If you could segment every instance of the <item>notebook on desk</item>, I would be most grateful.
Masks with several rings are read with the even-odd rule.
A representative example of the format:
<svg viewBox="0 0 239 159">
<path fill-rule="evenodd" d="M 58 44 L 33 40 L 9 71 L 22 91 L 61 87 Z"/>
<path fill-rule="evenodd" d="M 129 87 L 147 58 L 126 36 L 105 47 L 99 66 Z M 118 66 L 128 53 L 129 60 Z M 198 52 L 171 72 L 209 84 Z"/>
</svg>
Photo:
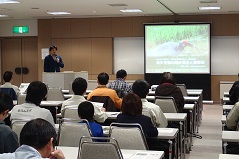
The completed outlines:
<svg viewBox="0 0 239 159">
<path fill-rule="evenodd" d="M 20 87 L 19 88 L 21 94 L 25 94 L 28 87 L 30 83 L 21 83 Z"/>
</svg>

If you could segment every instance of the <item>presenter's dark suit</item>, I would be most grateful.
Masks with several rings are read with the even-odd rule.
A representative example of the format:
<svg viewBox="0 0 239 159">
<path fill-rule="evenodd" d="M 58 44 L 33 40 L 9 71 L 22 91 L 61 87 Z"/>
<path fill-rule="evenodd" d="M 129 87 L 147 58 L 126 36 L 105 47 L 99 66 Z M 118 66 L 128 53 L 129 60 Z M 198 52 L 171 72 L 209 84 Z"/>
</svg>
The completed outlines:
<svg viewBox="0 0 239 159">
<path fill-rule="evenodd" d="M 116 122 L 121 123 L 136 123 L 140 124 L 146 137 L 154 137 L 158 136 L 158 132 L 157 128 L 153 126 L 152 122 L 150 117 L 142 115 L 136 116 L 131 116 L 124 114 L 119 114 L 117 117 Z"/>
<path fill-rule="evenodd" d="M 61 57 L 59 55 L 55 56 L 59 59 L 59 63 L 56 62 L 51 55 L 47 55 L 44 60 L 44 72 L 60 72 L 60 67 L 63 68 L 64 66 L 64 64 Z"/>
</svg>

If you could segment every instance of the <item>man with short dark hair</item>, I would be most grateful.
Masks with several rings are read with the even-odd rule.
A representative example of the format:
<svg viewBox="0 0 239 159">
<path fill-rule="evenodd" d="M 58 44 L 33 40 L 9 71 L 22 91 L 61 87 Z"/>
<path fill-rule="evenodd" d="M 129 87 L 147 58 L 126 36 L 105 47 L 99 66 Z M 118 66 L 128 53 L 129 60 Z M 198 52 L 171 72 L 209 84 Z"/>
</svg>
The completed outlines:
<svg viewBox="0 0 239 159">
<path fill-rule="evenodd" d="M 8 94 L 5 94 L 0 92 L 0 154 L 3 153 L 14 152 L 19 146 L 17 134 L 8 126 L 6 125 L 5 124 L 4 120 L 8 115 L 9 110 L 11 110 L 13 106 L 13 102 L 11 98 Z"/>
<path fill-rule="evenodd" d="M 57 50 L 57 47 L 54 45 L 53 45 L 49 47 L 49 55 L 46 56 L 44 60 L 44 72 L 60 72 L 60 68 L 64 68 L 64 64 L 62 59 L 61 56 L 60 56 L 56 54 Z"/>
<path fill-rule="evenodd" d="M 10 153 L 0 154 L 0 158 L 3 159 L 45 159 L 43 158 L 65 159 L 65 158 L 61 150 L 54 150 L 54 148 L 56 144 L 56 140 L 57 136 L 56 132 L 54 128 L 50 123 L 43 119 L 38 118 L 30 121 L 25 124 L 22 129 L 20 135 L 20 145 L 21 145 L 14 153 Z"/>
<path fill-rule="evenodd" d="M 33 81 L 35 82 L 31 82 L 27 89 L 26 102 L 20 105 L 17 105 L 13 107 L 10 118 L 13 123 L 14 120 L 25 119 L 32 119 L 41 118 L 46 120 L 52 124 L 54 127 L 54 121 L 51 113 L 49 110 L 42 108 L 40 108 L 40 104 L 42 100 L 46 97 L 47 93 L 47 88 L 45 84 L 39 81 Z"/>
<path fill-rule="evenodd" d="M 14 85 L 12 85 L 13 79 L 12 75 L 13 77 L 13 72 L 9 71 L 5 71 L 5 73 L 3 75 L 3 79 L 5 83 L 4 84 L 0 86 L 0 88 L 13 88 L 16 94 L 17 95 L 20 91 L 18 87 Z"/>
<path fill-rule="evenodd" d="M 167 127 L 168 124 L 167 120 L 159 106 L 147 101 L 146 97 L 149 92 L 150 85 L 149 85 L 147 81 L 143 80 L 137 80 L 133 83 L 132 90 L 133 88 L 133 93 L 137 94 L 141 99 L 142 103 L 143 111 L 143 113 L 145 109 L 150 109 L 152 113 L 152 119 L 156 126 L 159 127 L 163 127 L 163 128 Z"/>
<path fill-rule="evenodd" d="M 79 77 L 75 79 L 72 84 L 72 89 L 74 93 L 74 95 L 70 98 L 62 103 L 62 110 L 66 107 L 74 107 L 78 108 L 78 105 L 81 103 L 86 101 L 85 97 L 84 99 L 84 94 L 86 93 L 87 85 L 87 81 L 83 78 Z M 105 112 L 104 113 L 105 109 L 104 108 L 102 109 L 93 104 L 94 106 L 94 119 L 98 122 L 103 123 L 107 118 L 107 116 Z"/>
<path fill-rule="evenodd" d="M 128 93 L 132 92 L 132 85 L 126 82 L 125 81 L 127 76 L 127 72 L 123 69 L 119 70 L 118 70 L 116 74 L 116 80 L 112 82 L 111 81 L 108 85 L 108 89 L 109 88 L 116 90 L 119 89 L 123 90 L 124 95 L 125 94 L 129 94 Z"/>
<path fill-rule="evenodd" d="M 122 100 L 123 99 L 120 99 L 116 93 L 116 91 L 108 88 L 106 86 L 108 83 L 109 79 L 109 75 L 107 73 L 103 72 L 99 74 L 97 78 L 98 80 L 97 79 L 98 85 L 98 87 L 90 93 L 89 94 L 87 97 L 87 100 L 89 100 L 92 98 L 90 97 L 97 96 L 107 96 L 114 102 L 115 106 L 119 109 L 121 108 Z"/>
</svg>

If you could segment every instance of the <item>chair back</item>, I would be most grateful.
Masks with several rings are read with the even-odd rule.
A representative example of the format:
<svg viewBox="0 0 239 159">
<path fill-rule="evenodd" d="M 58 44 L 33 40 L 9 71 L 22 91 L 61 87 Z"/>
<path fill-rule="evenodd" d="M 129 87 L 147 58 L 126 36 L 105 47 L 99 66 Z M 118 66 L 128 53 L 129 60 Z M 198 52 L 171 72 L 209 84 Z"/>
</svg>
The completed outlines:
<svg viewBox="0 0 239 159">
<path fill-rule="evenodd" d="M 25 103 L 26 98 L 26 94 L 19 94 L 17 98 L 17 104 L 20 105 L 24 103 Z"/>
<path fill-rule="evenodd" d="M 145 136 L 142 129 L 141 125 L 137 123 L 111 123 L 110 127 L 109 136 L 116 139 L 118 141 L 120 149 L 127 149 L 144 150 L 148 150 L 148 147 Z"/>
<path fill-rule="evenodd" d="M 16 93 L 13 88 L 0 88 L 0 92 L 7 94 L 13 99 L 11 100 L 17 100 L 17 96 Z"/>
<path fill-rule="evenodd" d="M 160 96 L 156 96 L 155 99 L 155 104 L 159 106 L 163 113 L 176 113 L 178 112 L 177 107 L 175 101 L 173 97 Z"/>
<path fill-rule="evenodd" d="M 24 119 L 20 119 L 18 120 L 14 120 L 12 123 L 11 127 L 13 131 L 17 134 L 18 138 L 19 140 L 20 138 L 20 133 L 24 125 L 29 121 L 31 120 L 29 119 L 30 120 Z"/>
<path fill-rule="evenodd" d="M 90 137 L 91 136 L 91 132 L 89 128 L 89 124 L 87 120 L 82 119 L 76 120 L 66 119 L 64 118 L 62 123 L 60 124 L 59 131 L 59 137 L 58 142 L 59 140 L 59 146 L 66 146 L 73 147 L 77 147 L 79 146 L 79 142 L 81 137 L 86 136 Z"/>
<path fill-rule="evenodd" d="M 48 90 L 47 96 L 46 100 L 49 101 L 64 101 L 65 100 L 62 92 L 62 89 L 58 87 L 50 87 Z"/>
<path fill-rule="evenodd" d="M 66 106 L 62 111 L 62 117 L 64 118 L 79 119 L 80 119 L 78 115 L 78 106 Z"/>
<path fill-rule="evenodd" d="M 91 141 L 86 141 L 86 138 L 88 137 L 82 137 L 80 141 L 79 149 L 78 154 L 78 159 L 123 159 L 123 157 L 118 145 L 117 141 L 114 139 L 113 138 L 91 137 Z M 105 140 L 109 142 L 95 142 L 93 141 L 98 141 L 101 140 Z"/>
<path fill-rule="evenodd" d="M 111 112 L 115 112 L 119 111 L 112 100 L 109 96 L 93 96 L 89 99 L 91 100 L 89 101 L 96 102 L 104 103 L 103 106 L 106 110 L 106 111 Z"/>
<path fill-rule="evenodd" d="M 74 82 L 70 82 L 69 87 L 69 94 L 74 94 L 73 90 L 72 89 L 72 83 Z"/>
<path fill-rule="evenodd" d="M 187 89 L 186 90 L 186 85 L 184 84 L 176 84 L 177 87 L 180 88 L 181 92 L 182 92 L 183 96 L 188 96 Z"/>
</svg>

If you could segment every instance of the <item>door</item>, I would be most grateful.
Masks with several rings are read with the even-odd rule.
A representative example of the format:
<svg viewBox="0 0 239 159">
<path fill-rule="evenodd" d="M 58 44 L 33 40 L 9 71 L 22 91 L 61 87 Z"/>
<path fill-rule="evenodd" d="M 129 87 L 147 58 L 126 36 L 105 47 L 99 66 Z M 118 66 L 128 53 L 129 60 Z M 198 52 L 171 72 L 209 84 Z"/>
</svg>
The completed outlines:
<svg viewBox="0 0 239 159">
<path fill-rule="evenodd" d="M 2 74 L 6 71 L 12 71 L 13 73 L 13 84 L 19 86 L 22 82 L 26 83 L 31 82 L 38 79 L 38 71 L 37 48 L 37 37 L 15 37 L 13 38 L 2 38 L 1 41 L 1 56 Z"/>
</svg>

